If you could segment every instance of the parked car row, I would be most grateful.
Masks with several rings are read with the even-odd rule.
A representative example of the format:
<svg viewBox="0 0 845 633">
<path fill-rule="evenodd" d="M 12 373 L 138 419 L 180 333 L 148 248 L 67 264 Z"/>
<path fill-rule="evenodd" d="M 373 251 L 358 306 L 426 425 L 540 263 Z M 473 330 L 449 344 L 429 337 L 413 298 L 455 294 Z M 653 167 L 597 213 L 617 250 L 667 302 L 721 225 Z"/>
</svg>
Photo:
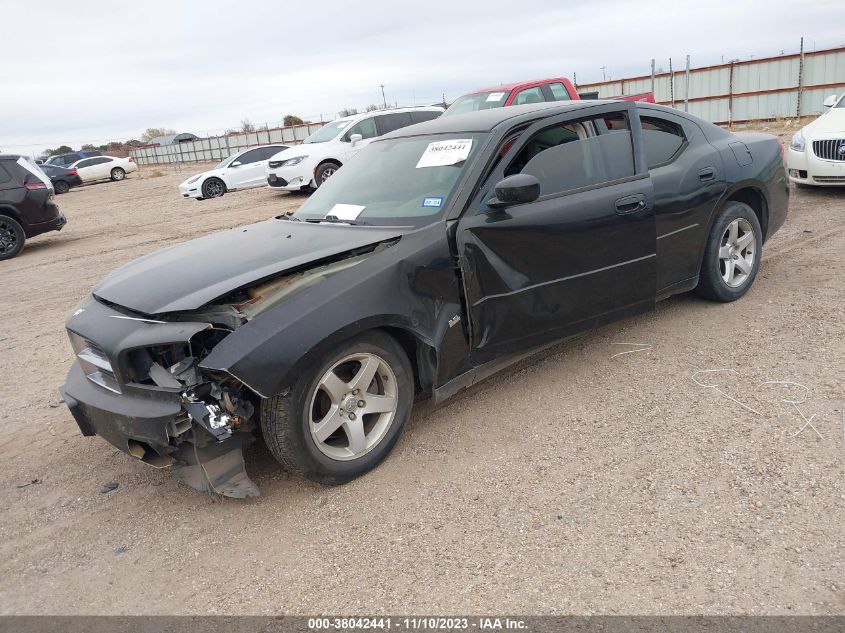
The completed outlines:
<svg viewBox="0 0 845 633">
<path fill-rule="evenodd" d="M 692 290 L 704 299 L 731 303 L 749 291 L 758 273 L 764 245 L 786 219 L 789 191 L 781 145 L 773 135 L 731 132 L 671 108 L 642 102 L 572 101 L 523 104 L 440 117 L 380 135 L 382 112 L 343 119 L 316 133 L 308 143 L 283 150 L 270 161 L 303 160 L 271 169 L 306 166 L 303 174 L 280 176 L 298 186 L 318 186 L 296 212 L 176 245 L 122 266 L 106 277 L 67 319 L 67 332 L 76 357 L 60 392 L 84 436 L 98 435 L 128 455 L 157 467 L 171 466 L 174 477 L 202 491 L 240 498 L 259 494 L 245 467 L 242 448 L 261 434 L 270 452 L 291 472 L 324 484 L 344 483 L 376 467 L 391 452 L 418 402 L 436 405 L 537 349 L 594 327 L 648 311 L 661 299 Z M 329 179 L 315 179 L 322 155 L 344 164 Z M 332 144 L 358 154 L 350 157 L 322 151 Z M 235 172 L 246 165 L 241 159 L 218 167 Z"/>
<path fill-rule="evenodd" d="M 507 106 L 582 99 L 567 78 L 559 77 L 479 89 L 459 98 L 447 109 L 436 106 L 392 109 L 387 111 L 377 111 L 339 118 L 327 124 L 296 146 L 274 145 L 258 146 L 230 156 L 211 170 L 193 176 L 178 186 L 182 197 L 201 200 L 222 196 L 227 192 L 264 185 L 277 189 L 291 191 L 314 190 L 335 174 L 348 160 L 375 139 L 402 128 L 436 118 Z M 263 160 L 266 182 L 256 182 L 252 177 L 254 165 Z M 654 102 L 652 93 L 638 95 L 627 95 L 616 98 L 620 100 Z M 276 153 L 265 158 L 258 158 L 273 148 L 278 148 Z"/>
</svg>

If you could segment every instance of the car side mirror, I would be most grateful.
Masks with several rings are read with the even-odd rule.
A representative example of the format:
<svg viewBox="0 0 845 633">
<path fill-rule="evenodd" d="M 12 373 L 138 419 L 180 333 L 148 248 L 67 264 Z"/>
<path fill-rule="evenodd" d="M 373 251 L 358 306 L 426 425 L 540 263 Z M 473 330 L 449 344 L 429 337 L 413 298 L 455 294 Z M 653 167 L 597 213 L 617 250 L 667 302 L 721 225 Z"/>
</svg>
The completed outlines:
<svg viewBox="0 0 845 633">
<path fill-rule="evenodd" d="M 355 146 L 359 141 L 363 140 L 363 136 L 360 134 L 353 134 L 349 137 L 352 146 Z"/>
<path fill-rule="evenodd" d="M 836 104 L 837 100 L 837 95 L 833 94 L 834 95 L 829 95 L 823 102 L 823 106 L 827 108 L 831 108 Z"/>
<path fill-rule="evenodd" d="M 539 198 L 540 192 L 540 185 L 539 181 L 535 176 L 528 174 L 515 174 L 505 178 L 497 183 L 494 189 L 495 193 L 495 197 L 487 201 L 488 208 L 499 209 L 515 205 L 533 202 Z"/>
<path fill-rule="evenodd" d="M 241 166 L 243 164 L 239 161 L 235 161 L 230 164 L 230 167 L 232 167 L 232 168 Z"/>
</svg>

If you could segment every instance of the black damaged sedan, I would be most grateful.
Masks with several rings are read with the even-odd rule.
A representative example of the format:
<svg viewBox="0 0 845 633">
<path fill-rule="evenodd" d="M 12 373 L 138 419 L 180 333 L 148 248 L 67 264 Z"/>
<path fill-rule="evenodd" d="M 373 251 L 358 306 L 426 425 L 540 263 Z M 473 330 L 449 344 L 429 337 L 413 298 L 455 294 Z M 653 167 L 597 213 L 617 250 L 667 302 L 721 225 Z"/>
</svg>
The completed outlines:
<svg viewBox="0 0 845 633">
<path fill-rule="evenodd" d="M 748 291 L 758 272 L 763 244 L 785 221 L 789 192 L 779 143 L 774 136 L 732 133 L 678 111 L 646 103 L 587 101 L 511 107 L 439 119 L 402 129 L 369 145 L 291 215 L 215 234 L 150 254 L 111 273 L 73 313 L 66 324 L 76 358 L 61 392 L 83 434 L 100 436 L 128 454 L 157 467 L 172 467 L 175 477 L 200 490 L 241 497 L 259 492 L 246 474 L 241 448 L 260 432 L 273 455 L 289 470 L 324 484 L 343 483 L 377 466 L 393 448 L 416 403 L 437 404 L 531 351 L 596 326 L 647 311 L 659 300 L 691 289 L 710 301 L 734 301 Z"/>
</svg>

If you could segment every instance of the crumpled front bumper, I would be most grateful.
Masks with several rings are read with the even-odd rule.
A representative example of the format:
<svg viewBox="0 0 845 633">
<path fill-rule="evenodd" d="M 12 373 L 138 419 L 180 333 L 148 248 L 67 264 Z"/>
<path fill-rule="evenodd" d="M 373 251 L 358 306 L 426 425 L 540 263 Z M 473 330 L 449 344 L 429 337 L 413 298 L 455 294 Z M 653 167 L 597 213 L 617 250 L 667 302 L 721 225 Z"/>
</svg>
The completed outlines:
<svg viewBox="0 0 845 633">
<path fill-rule="evenodd" d="M 168 426 L 172 427 L 183 412 L 179 394 L 150 389 L 146 396 L 129 393 L 117 394 L 100 387 L 87 378 L 78 363 L 74 363 L 69 372 L 65 383 L 59 391 L 84 436 L 98 435 L 125 453 L 137 456 L 137 450 L 131 442 L 153 449 L 158 456 L 170 463 L 172 450 Z"/>
<path fill-rule="evenodd" d="M 86 371 L 80 352 L 59 392 L 84 436 L 99 436 L 121 451 L 157 468 L 172 466 L 174 477 L 203 492 L 212 492 L 233 497 L 258 496 L 258 489 L 246 475 L 241 448 L 253 440 L 251 432 L 221 429 L 216 437 L 208 429 L 208 421 L 202 415 L 205 409 L 204 402 L 184 396 L 184 388 L 169 388 L 127 381 L 121 368 L 124 354 L 129 350 L 168 343 L 187 342 L 192 335 L 209 327 L 208 323 L 186 322 L 164 322 L 127 316 L 89 296 L 68 320 L 68 330 L 96 346 L 100 354 L 99 363 L 108 362 L 113 380 L 96 382 Z"/>
</svg>

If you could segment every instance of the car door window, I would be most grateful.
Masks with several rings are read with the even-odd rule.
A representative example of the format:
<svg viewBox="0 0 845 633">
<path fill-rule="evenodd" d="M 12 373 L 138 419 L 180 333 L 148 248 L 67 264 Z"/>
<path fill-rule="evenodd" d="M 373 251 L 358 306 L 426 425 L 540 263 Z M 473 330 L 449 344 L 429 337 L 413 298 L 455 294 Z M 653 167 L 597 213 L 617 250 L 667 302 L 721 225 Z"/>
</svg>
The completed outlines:
<svg viewBox="0 0 845 633">
<path fill-rule="evenodd" d="M 625 113 L 615 113 L 580 121 L 563 123 L 542 130 L 529 139 L 505 171 L 505 176 L 523 172 L 534 176 L 540 181 L 540 196 L 546 196 L 615 181 L 635 174 L 631 133 Z"/>
<path fill-rule="evenodd" d="M 395 113 L 380 115 L 375 117 L 376 124 L 379 136 L 383 135 L 396 130 L 409 126 L 412 122 L 410 113 Z"/>
<path fill-rule="evenodd" d="M 416 112 L 411 112 L 410 115 L 413 123 L 419 123 L 432 120 L 438 118 L 442 113 L 439 111 L 418 111 Z"/>
<path fill-rule="evenodd" d="M 246 152 L 239 157 L 233 162 L 239 162 L 243 165 L 251 164 L 259 161 L 263 160 L 263 148 L 258 148 Z"/>
<path fill-rule="evenodd" d="M 532 88 L 528 88 L 521 91 L 516 95 L 513 105 L 519 105 L 544 102 L 545 101 L 540 87 L 534 87 Z"/>
<path fill-rule="evenodd" d="M 91 166 L 95 164 L 95 159 L 86 159 L 79 162 L 76 167 L 79 169 Z"/>
<path fill-rule="evenodd" d="M 261 161 L 269 160 L 271 157 L 287 148 L 287 146 L 274 146 L 262 148 L 262 154 Z"/>
<path fill-rule="evenodd" d="M 682 126 L 676 123 L 661 118 L 641 116 L 642 138 L 649 169 L 671 162 L 681 151 L 686 144 L 687 139 Z"/>
<path fill-rule="evenodd" d="M 2 164 L 0 164 L 0 185 L 11 181 L 11 176 L 8 171 L 4 168 Z"/>
<path fill-rule="evenodd" d="M 108 163 L 112 161 L 113 160 L 111 158 L 103 157 L 100 158 L 94 158 L 89 160 L 93 161 L 89 164 L 92 165 L 98 165 Z"/>
<path fill-rule="evenodd" d="M 570 100 L 571 97 L 565 87 L 562 83 L 557 82 L 548 84 L 548 86 L 552 94 L 555 101 L 566 100 Z"/>
<path fill-rule="evenodd" d="M 352 126 L 348 132 L 344 136 L 344 140 L 349 140 L 353 134 L 360 134 L 363 139 L 369 139 L 378 136 L 376 127 L 374 117 L 365 119 Z"/>
</svg>

